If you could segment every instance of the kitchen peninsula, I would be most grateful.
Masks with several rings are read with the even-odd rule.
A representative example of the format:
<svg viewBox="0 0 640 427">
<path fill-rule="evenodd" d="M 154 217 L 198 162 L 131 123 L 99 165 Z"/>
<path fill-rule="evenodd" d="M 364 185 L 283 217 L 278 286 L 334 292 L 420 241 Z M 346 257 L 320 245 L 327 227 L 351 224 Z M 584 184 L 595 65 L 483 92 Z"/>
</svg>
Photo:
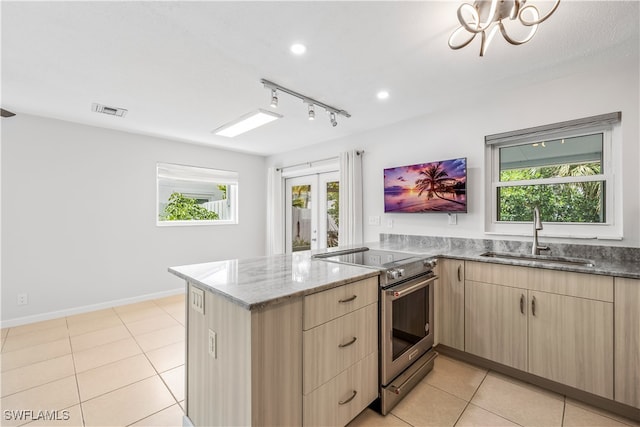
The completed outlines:
<svg viewBox="0 0 640 427">
<path fill-rule="evenodd" d="M 214 425 L 344 425 L 377 397 L 377 370 L 377 346 L 369 342 L 377 337 L 375 311 L 378 288 L 377 270 L 313 260 L 309 251 L 292 254 L 173 267 L 170 271 L 188 282 L 187 314 L 186 415 L 195 426 Z M 561 275 L 538 277 L 565 280 L 564 274 L 576 274 L 579 280 L 595 277 L 584 300 L 597 299 L 612 329 L 615 315 L 617 334 L 620 321 L 628 326 L 625 337 L 614 338 L 612 330 L 604 342 L 604 353 L 615 354 L 616 368 L 624 366 L 626 370 L 615 373 L 615 391 L 612 378 L 597 391 L 588 391 L 593 404 L 611 402 L 616 410 L 633 417 L 639 406 L 636 385 L 639 373 L 636 358 L 638 342 L 633 339 L 637 328 L 628 312 L 614 309 L 614 290 L 628 290 L 628 303 L 633 307 L 640 278 L 636 249 L 620 248 L 613 257 L 608 249 L 580 248 L 558 245 L 557 255 L 587 255 L 594 263 L 593 267 L 484 257 L 486 251 L 512 251 L 519 242 L 475 241 L 468 239 L 429 238 L 416 236 L 412 239 L 383 236 L 381 242 L 366 246 L 431 255 L 441 258 L 444 269 L 447 261 L 457 261 L 462 267 L 458 272 L 459 285 L 464 296 L 465 286 L 475 293 L 475 283 L 464 278 L 464 264 L 468 264 L 469 271 L 479 271 L 471 279 L 500 284 L 500 280 L 489 280 L 478 266 L 511 268 L 508 274 L 518 277 L 522 268 Z M 338 320 L 345 319 L 361 319 L 353 322 L 366 339 L 358 340 L 347 362 L 328 357 L 323 361 L 305 349 L 305 341 L 327 339 L 338 326 Z M 357 294 L 357 306 L 332 308 L 321 297 L 329 294 L 332 300 L 346 299 Z M 543 288 L 543 293 L 559 294 L 559 298 L 583 301 L 582 289 L 575 295 L 570 291 Z M 353 396 L 340 394 L 338 385 L 349 381 L 358 383 L 359 392 Z M 464 342 L 473 343 L 474 338 L 462 323 L 457 333 L 463 344 L 459 351 L 465 352 Z M 320 371 L 329 373 L 316 380 L 311 390 L 305 390 L 304 382 Z M 510 366 L 509 362 L 475 350 L 483 358 Z M 613 373 L 614 365 L 612 356 L 604 362 L 603 372 Z M 446 291 L 448 275 L 442 271 L 439 286 Z M 327 410 L 327 406 L 349 400 L 348 404 Z M 583 386 L 562 378 L 573 390 Z M 441 333 L 440 345 L 446 350 L 449 344 Z M 317 329 L 320 324 L 335 325 L 334 329 Z M 623 353 L 617 349 L 623 339 L 627 341 Z M 459 310 L 469 310 L 463 298 Z M 524 292 L 539 292 L 533 284 L 532 289 Z M 436 323 L 440 329 L 449 326 Z M 615 299 L 618 308 L 622 301 Z"/>
</svg>

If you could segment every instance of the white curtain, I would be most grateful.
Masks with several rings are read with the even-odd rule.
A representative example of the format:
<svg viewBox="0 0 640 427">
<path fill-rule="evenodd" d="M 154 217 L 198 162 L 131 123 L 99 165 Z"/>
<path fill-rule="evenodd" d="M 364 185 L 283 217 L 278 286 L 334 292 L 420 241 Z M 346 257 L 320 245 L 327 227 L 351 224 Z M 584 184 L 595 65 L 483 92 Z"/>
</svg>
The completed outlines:
<svg viewBox="0 0 640 427">
<path fill-rule="evenodd" d="M 274 255 L 284 253 L 284 217 L 283 182 L 281 170 L 272 167 L 268 169 L 267 190 L 267 255 Z"/>
<path fill-rule="evenodd" d="M 340 154 L 340 186 L 339 209 L 339 246 L 358 244 L 362 243 L 363 239 L 363 202 L 362 204 L 363 192 L 362 161 L 362 151 L 351 150 Z"/>
</svg>

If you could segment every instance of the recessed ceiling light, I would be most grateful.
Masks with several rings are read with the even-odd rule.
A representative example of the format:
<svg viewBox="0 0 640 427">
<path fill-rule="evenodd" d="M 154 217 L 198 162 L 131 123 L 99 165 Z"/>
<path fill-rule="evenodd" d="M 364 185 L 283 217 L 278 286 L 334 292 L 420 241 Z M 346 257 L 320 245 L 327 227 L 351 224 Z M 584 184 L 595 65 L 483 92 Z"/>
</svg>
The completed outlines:
<svg viewBox="0 0 640 427">
<path fill-rule="evenodd" d="M 266 110 L 259 109 L 247 114 L 212 131 L 217 135 L 228 137 L 234 137 L 241 134 L 283 117 L 282 115 Z"/>
<path fill-rule="evenodd" d="M 389 92 L 385 90 L 382 90 L 378 92 L 376 96 L 377 96 L 378 99 L 383 100 L 389 98 Z"/>
<path fill-rule="evenodd" d="M 297 55 L 301 55 L 305 53 L 306 51 L 306 46 L 300 43 L 296 43 L 292 45 L 291 44 L 290 50 L 293 54 Z"/>
</svg>

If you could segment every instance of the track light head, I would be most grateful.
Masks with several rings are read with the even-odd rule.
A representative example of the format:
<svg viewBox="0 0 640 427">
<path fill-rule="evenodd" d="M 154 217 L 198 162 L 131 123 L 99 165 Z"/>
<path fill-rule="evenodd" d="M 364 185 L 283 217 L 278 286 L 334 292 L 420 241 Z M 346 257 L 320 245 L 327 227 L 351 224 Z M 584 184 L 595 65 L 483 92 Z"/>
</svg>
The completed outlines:
<svg viewBox="0 0 640 427">
<path fill-rule="evenodd" d="M 270 106 L 274 108 L 277 108 L 278 104 L 278 100 L 277 93 L 275 89 L 272 89 L 271 92 L 271 101 Z"/>
<path fill-rule="evenodd" d="M 311 120 L 315 120 L 315 113 L 314 106 L 313 104 L 309 104 L 308 109 L 308 119 Z"/>
<path fill-rule="evenodd" d="M 337 126 L 336 116 L 334 112 L 331 112 L 330 115 L 330 121 L 333 127 Z"/>
</svg>

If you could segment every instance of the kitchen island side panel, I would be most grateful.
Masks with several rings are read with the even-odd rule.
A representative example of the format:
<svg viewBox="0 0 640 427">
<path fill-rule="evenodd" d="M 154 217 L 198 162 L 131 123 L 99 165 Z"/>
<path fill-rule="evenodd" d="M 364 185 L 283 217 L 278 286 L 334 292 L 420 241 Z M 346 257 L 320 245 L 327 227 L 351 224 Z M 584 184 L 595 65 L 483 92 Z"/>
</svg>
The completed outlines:
<svg viewBox="0 0 640 427">
<path fill-rule="evenodd" d="M 204 313 L 199 313 L 190 303 L 188 325 L 187 384 L 187 415 L 196 427 L 212 426 L 251 425 L 251 312 L 225 298 L 210 292 L 204 291 Z M 209 342 L 215 340 L 213 349 Z M 190 290 L 195 287 L 190 283 Z M 214 333 L 216 338 L 210 338 Z"/>
<path fill-rule="evenodd" d="M 303 307 L 302 298 L 293 298 L 278 305 L 269 305 L 263 309 L 251 311 L 251 341 L 252 353 L 251 357 L 252 379 L 252 426 L 302 426 L 302 376 L 303 366 L 302 339 L 303 333 L 302 329 Z"/>
<path fill-rule="evenodd" d="M 240 425 L 267 426 L 302 425 L 302 298 L 291 298 L 279 304 L 271 304 L 260 309 L 249 310 L 218 294 L 204 290 L 204 302 L 201 314 L 190 301 L 194 298 L 192 290 L 201 288 L 189 283 L 187 365 L 187 415 L 195 427 Z"/>
</svg>

